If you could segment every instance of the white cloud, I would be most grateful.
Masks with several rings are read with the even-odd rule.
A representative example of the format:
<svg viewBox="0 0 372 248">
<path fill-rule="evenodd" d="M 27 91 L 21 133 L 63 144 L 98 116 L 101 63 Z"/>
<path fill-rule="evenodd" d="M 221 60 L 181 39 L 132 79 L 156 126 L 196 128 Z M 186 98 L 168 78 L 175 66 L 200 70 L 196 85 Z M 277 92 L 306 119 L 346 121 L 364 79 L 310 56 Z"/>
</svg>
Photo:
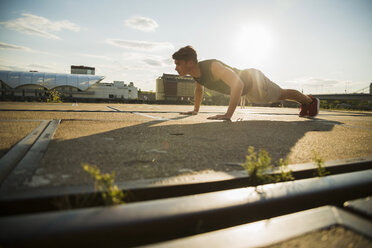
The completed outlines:
<svg viewBox="0 0 372 248">
<path fill-rule="evenodd" d="M 303 79 L 302 84 L 303 86 L 312 87 L 319 87 L 326 86 L 328 87 L 337 85 L 343 82 L 331 79 L 313 78 L 306 78 L 308 79 Z"/>
<path fill-rule="evenodd" d="M 46 52 L 44 51 L 36 50 L 26 47 L 13 44 L 6 43 L 2 42 L 0 42 L 0 50 L 11 50 L 23 52 L 28 52 L 36 54 L 51 56 L 58 57 L 63 57 L 63 56 L 58 54 Z"/>
<path fill-rule="evenodd" d="M 156 56 L 152 56 L 148 55 L 141 60 L 148 65 L 158 67 L 164 67 L 172 65 L 173 60 L 172 62 L 170 59 L 165 59 L 162 57 Z"/>
<path fill-rule="evenodd" d="M 49 70 L 53 68 L 50 67 L 45 65 L 35 64 L 30 64 L 29 63 L 28 68 L 31 68 L 44 69 Z"/>
<path fill-rule="evenodd" d="M 60 73 L 64 73 L 65 71 L 61 69 L 64 68 L 60 65 L 55 63 L 35 63 L 31 60 L 32 61 L 24 61 L 9 59 L 0 59 L 0 70 L 22 71 L 26 71 L 35 70 L 42 72 Z"/>
<path fill-rule="evenodd" d="M 164 58 L 166 59 L 162 59 L 164 60 L 162 61 L 165 65 L 172 66 L 174 65 L 174 60 L 171 58 Z"/>
<path fill-rule="evenodd" d="M 88 54 L 80 53 L 82 54 L 77 54 L 84 57 L 86 57 L 96 59 L 111 61 L 113 60 L 110 57 L 101 55 Z"/>
<path fill-rule="evenodd" d="M 151 42 L 147 41 L 129 40 L 112 39 L 108 39 L 107 38 L 106 43 L 119 47 L 127 49 L 143 51 L 155 51 L 167 49 L 171 50 L 175 48 L 174 47 L 171 43 L 167 42 Z"/>
<path fill-rule="evenodd" d="M 152 54 L 146 53 L 141 53 L 131 52 L 129 53 L 124 53 L 122 57 L 122 61 L 126 64 L 130 65 L 129 68 L 141 69 L 143 70 L 156 69 L 154 70 L 170 67 L 174 61 L 166 57 L 159 55 Z"/>
<path fill-rule="evenodd" d="M 315 77 L 308 77 L 304 78 L 300 78 L 284 82 L 285 88 L 292 88 L 297 89 L 306 93 L 318 94 L 346 93 L 344 92 L 351 93 L 360 89 L 367 84 L 364 82 L 360 82 L 349 80 L 343 80 L 331 79 Z"/>
<path fill-rule="evenodd" d="M 5 50 L 16 50 L 29 52 L 33 52 L 33 50 L 29 48 L 25 47 L 12 44 L 1 42 L 0 43 L 0 49 Z"/>
<path fill-rule="evenodd" d="M 4 22 L 0 22 L 0 25 L 4 26 L 8 29 L 15 30 L 19 32 L 51 39 L 59 40 L 60 37 L 50 32 L 60 31 L 63 29 L 69 30 L 77 32 L 80 31 L 80 27 L 72 22 L 66 20 L 60 21 L 56 21 L 54 22 L 48 19 L 43 17 L 25 13 L 21 15 L 22 17 Z"/>
<path fill-rule="evenodd" d="M 9 65 L 5 65 L 0 63 L 0 70 L 11 71 L 25 71 L 25 69 L 26 68 L 17 66 Z"/>
<path fill-rule="evenodd" d="M 162 62 L 158 60 L 149 58 L 145 59 L 142 61 L 149 65 L 154 66 L 158 66 L 156 67 L 162 66 Z"/>
<path fill-rule="evenodd" d="M 133 17 L 124 21 L 124 25 L 131 28 L 142 31 L 147 32 L 154 32 L 155 30 L 158 26 L 157 22 L 154 20 L 146 17 L 136 16 L 137 17 Z"/>
</svg>

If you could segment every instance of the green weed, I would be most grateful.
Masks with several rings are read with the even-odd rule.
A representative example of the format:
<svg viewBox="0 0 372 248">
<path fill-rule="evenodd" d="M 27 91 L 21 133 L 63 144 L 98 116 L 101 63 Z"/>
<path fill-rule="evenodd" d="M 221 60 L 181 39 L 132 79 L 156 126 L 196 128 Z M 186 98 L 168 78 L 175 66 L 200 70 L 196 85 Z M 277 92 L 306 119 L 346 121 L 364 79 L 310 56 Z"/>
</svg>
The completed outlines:
<svg viewBox="0 0 372 248">
<path fill-rule="evenodd" d="M 291 181 L 295 179 L 292 174 L 292 170 L 288 170 L 288 161 L 281 158 L 278 162 L 277 165 L 278 166 L 280 170 L 280 174 L 276 175 L 276 181 L 278 182 Z"/>
<path fill-rule="evenodd" d="M 103 174 L 100 171 L 95 165 L 90 165 L 82 162 L 81 166 L 83 167 L 84 171 L 88 172 L 93 178 L 95 181 L 95 189 L 101 192 L 105 205 L 113 205 L 126 203 L 124 201 L 125 195 L 123 191 L 119 190 L 119 189 L 114 183 L 115 173 L 113 172 L 110 174 L 107 173 Z"/>
<path fill-rule="evenodd" d="M 271 159 L 268 154 L 264 149 L 260 150 L 258 154 L 255 151 L 254 147 L 250 146 L 248 149 L 248 154 L 246 157 L 246 161 L 241 166 L 245 169 L 253 182 L 260 184 L 271 182 L 273 180 L 271 175 L 267 174 L 270 173 L 272 168 L 271 165 Z"/>
<path fill-rule="evenodd" d="M 331 173 L 327 171 L 324 166 L 324 160 L 321 158 L 320 157 L 315 151 L 314 154 L 313 159 L 318 168 L 317 169 L 317 173 L 319 177 L 323 177 L 328 175 Z"/>
<path fill-rule="evenodd" d="M 267 151 L 261 148 L 257 154 L 254 147 L 250 146 L 248 149 L 248 154 L 246 157 L 246 161 L 241 165 L 247 172 L 249 176 L 251 181 L 256 184 L 262 184 L 294 180 L 292 173 L 292 171 L 287 169 L 288 162 L 282 159 L 277 162 L 277 166 L 280 170 L 280 174 L 270 174 L 275 170 L 275 166 L 271 164 L 271 158 Z"/>
<path fill-rule="evenodd" d="M 54 90 L 47 90 L 47 94 L 48 98 L 47 97 L 47 102 L 60 103 L 62 103 L 61 96 L 61 92 L 60 94 L 57 90 L 53 89 Z"/>
<path fill-rule="evenodd" d="M 46 100 L 47 102 L 58 103 L 62 103 L 61 93 L 59 92 L 55 89 L 50 89 L 48 83 L 40 83 L 39 85 L 43 87 L 44 88 L 39 88 L 45 90 Z"/>
</svg>

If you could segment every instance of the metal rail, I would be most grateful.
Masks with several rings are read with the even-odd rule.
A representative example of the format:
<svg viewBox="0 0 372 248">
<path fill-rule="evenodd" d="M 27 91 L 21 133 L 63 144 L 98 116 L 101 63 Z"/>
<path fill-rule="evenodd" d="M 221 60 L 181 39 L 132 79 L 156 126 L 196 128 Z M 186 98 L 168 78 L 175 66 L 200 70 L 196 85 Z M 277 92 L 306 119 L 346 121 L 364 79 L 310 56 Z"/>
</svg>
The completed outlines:
<svg viewBox="0 0 372 248">
<path fill-rule="evenodd" d="M 66 211 L 4 217 L 0 218 L 0 243 L 7 245 L 62 246 L 73 245 L 90 245 L 94 246 L 105 245 L 118 245 L 122 247 L 148 244 L 192 235 L 229 227 L 327 205 L 341 206 L 346 201 L 372 195 L 372 170 L 368 170 L 318 178 L 312 178 L 282 183 L 220 191 L 202 194 L 164 199 L 109 207 L 103 207 Z"/>
<path fill-rule="evenodd" d="M 103 201 L 100 192 L 96 192 L 92 184 L 89 186 L 69 186 L 46 188 L 6 192 L 0 192 L 0 216 L 60 210 L 70 208 L 75 208 L 92 207 L 102 205 Z M 162 185 L 162 186 L 143 185 L 136 181 L 137 186 L 128 186 L 124 183 L 118 184 L 120 189 L 126 193 L 126 202 L 130 203 L 144 201 L 191 195 L 244 187 L 255 186 L 259 185 L 254 181 L 250 180 L 249 176 L 237 176 L 232 179 L 226 179 L 206 181 L 200 182 L 196 181 L 190 183 Z M 325 162 L 325 167 L 332 175 L 372 169 L 372 157 L 371 157 L 344 160 L 330 161 Z M 296 180 L 315 177 L 317 173 L 317 166 L 312 163 L 303 164 L 289 165 L 288 167 L 292 170 L 292 174 Z M 273 171 L 272 176 L 281 172 Z"/>
<path fill-rule="evenodd" d="M 179 248 L 200 247 L 206 246 L 216 248 L 234 247 L 238 248 L 257 247 L 263 247 L 279 243 L 314 231 L 327 229 L 333 226 L 341 226 L 352 230 L 365 236 L 372 240 L 372 222 L 351 214 L 344 210 L 336 207 L 324 206 L 287 215 L 273 218 L 269 220 L 264 220 L 248 224 L 241 225 L 200 235 L 148 245 L 146 247 L 156 248 L 175 247 Z M 316 246 L 313 242 L 311 245 Z"/>
<path fill-rule="evenodd" d="M 93 186 L 67 186 L 43 189 L 37 189 L 18 191 L 14 191 L 9 194 L 0 194 L 0 201 L 1 215 L 17 214 L 35 212 L 59 210 L 60 206 L 55 204 L 59 202 L 68 201 L 69 207 L 76 208 L 95 206 L 102 205 L 102 200 L 99 193 L 95 192 Z M 145 201 L 150 200 L 204 193 L 242 187 L 254 186 L 258 185 L 254 181 L 250 180 L 248 176 L 240 176 L 235 178 L 226 180 L 217 180 L 205 182 L 196 182 L 181 184 L 175 184 L 159 186 L 141 186 L 141 182 L 136 182 L 137 187 L 129 187 L 124 184 L 119 184 L 120 189 L 127 193 L 126 202 L 132 202 Z M 372 169 L 372 159 L 369 157 L 363 158 L 345 160 L 331 161 L 326 162 L 326 168 L 332 175 L 357 171 Z M 296 180 L 301 179 L 310 178 L 317 174 L 317 168 L 312 162 L 307 164 L 289 165 Z M 82 199 L 90 199 L 83 203 Z"/>
</svg>

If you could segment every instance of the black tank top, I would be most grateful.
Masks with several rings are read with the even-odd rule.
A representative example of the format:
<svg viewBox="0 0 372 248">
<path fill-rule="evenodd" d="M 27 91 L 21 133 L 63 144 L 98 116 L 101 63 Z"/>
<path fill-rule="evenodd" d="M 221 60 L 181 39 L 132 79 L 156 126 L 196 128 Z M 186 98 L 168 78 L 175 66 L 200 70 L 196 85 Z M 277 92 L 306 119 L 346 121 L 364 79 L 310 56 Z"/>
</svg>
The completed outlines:
<svg viewBox="0 0 372 248">
<path fill-rule="evenodd" d="M 224 66 L 231 69 L 240 77 L 244 84 L 244 89 L 243 87 L 242 95 L 245 95 L 247 93 L 248 89 L 249 82 L 248 81 L 245 77 L 241 77 L 242 72 L 243 71 L 236 68 L 231 67 L 225 64 L 220 61 L 215 59 L 210 59 L 212 60 L 207 60 L 201 61 L 198 63 L 200 70 L 201 75 L 197 78 L 194 78 L 198 83 L 204 86 L 209 89 L 225 94 L 230 94 L 230 87 L 222 80 L 215 80 L 211 72 L 211 64 L 214 62 L 218 62 L 222 64 Z"/>
</svg>

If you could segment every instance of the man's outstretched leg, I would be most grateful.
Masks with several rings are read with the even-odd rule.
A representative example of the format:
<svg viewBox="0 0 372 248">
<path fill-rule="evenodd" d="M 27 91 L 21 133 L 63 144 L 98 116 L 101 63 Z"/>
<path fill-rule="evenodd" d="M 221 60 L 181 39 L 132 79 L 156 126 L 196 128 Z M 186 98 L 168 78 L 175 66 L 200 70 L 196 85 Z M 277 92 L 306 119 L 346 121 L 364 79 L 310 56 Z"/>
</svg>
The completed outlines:
<svg viewBox="0 0 372 248">
<path fill-rule="evenodd" d="M 319 110 L 319 103 L 320 103 L 319 99 L 314 97 L 310 95 L 308 96 L 296 90 L 290 89 L 281 89 L 281 94 L 279 100 L 286 100 L 295 101 L 301 104 L 301 110 L 299 114 L 300 117 L 307 116 L 314 117 L 318 114 Z"/>
</svg>

